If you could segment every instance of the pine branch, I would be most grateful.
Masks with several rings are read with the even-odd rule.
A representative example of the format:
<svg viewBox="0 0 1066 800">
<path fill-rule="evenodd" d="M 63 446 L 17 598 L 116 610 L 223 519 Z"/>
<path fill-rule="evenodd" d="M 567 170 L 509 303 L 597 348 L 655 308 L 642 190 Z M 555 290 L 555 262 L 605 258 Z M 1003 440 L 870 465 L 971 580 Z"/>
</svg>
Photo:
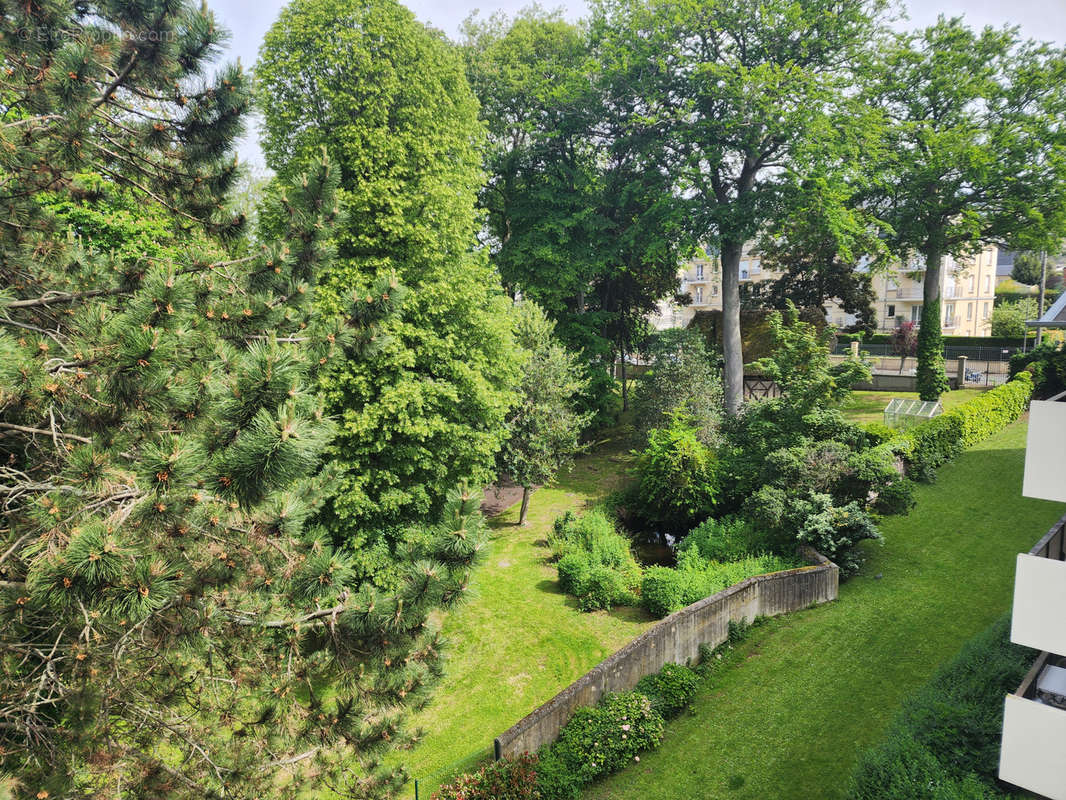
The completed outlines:
<svg viewBox="0 0 1066 800">
<path fill-rule="evenodd" d="M 23 433 L 43 435 L 51 437 L 56 436 L 75 440 L 90 445 L 93 441 L 89 438 L 67 433 L 18 425 L 10 423 L 6 423 L 0 422 L 0 428 Z M 0 438 L 4 438 L 4 434 L 0 434 Z"/>
</svg>

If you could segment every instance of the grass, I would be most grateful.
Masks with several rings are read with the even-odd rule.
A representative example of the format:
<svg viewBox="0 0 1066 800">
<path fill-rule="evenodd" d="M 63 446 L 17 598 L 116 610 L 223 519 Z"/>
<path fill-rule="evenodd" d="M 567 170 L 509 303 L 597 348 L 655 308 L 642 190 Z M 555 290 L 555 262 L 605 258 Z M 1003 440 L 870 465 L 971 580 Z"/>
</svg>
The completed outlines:
<svg viewBox="0 0 1066 800">
<path fill-rule="evenodd" d="M 869 560 L 861 574 L 841 586 L 838 602 L 768 621 L 757 627 L 727 655 L 728 669 L 718 669 L 696 698 L 692 713 L 668 725 L 664 744 L 635 765 L 587 791 L 596 800 L 680 798 L 724 799 L 761 798 L 842 798 L 860 751 L 878 741 L 905 697 L 921 685 L 970 638 L 1010 608 L 1015 555 L 1035 544 L 1062 512 L 1062 505 L 1020 497 L 1026 425 L 1019 421 L 942 468 L 937 484 L 919 487 L 917 508 L 908 516 L 884 519 L 884 545 L 866 542 Z"/>
<path fill-rule="evenodd" d="M 851 421 L 857 423 L 884 422 L 884 411 L 890 400 L 898 398 L 918 399 L 918 392 L 866 391 L 855 391 L 842 408 L 844 415 Z M 949 392 L 942 396 L 941 401 L 946 412 L 958 406 L 972 399 L 985 389 L 968 388 Z"/>
<path fill-rule="evenodd" d="M 545 562 L 549 551 L 542 545 L 554 519 L 568 509 L 580 509 L 608 494 L 622 482 L 629 459 L 622 438 L 598 446 L 593 453 L 578 460 L 573 471 L 560 477 L 555 486 L 539 490 L 532 496 L 526 526 L 517 527 L 517 505 L 490 520 L 494 538 L 488 560 L 478 571 L 473 581 L 475 599 L 448 615 L 442 626 L 450 645 L 445 675 L 429 706 L 411 720 L 428 732 L 424 740 L 402 759 L 413 778 L 419 779 L 420 797 L 427 799 L 440 782 L 490 756 L 493 738 L 645 630 L 655 621 L 641 609 L 626 608 L 586 614 L 578 611 L 575 599 L 560 592 L 554 567 Z"/>
</svg>

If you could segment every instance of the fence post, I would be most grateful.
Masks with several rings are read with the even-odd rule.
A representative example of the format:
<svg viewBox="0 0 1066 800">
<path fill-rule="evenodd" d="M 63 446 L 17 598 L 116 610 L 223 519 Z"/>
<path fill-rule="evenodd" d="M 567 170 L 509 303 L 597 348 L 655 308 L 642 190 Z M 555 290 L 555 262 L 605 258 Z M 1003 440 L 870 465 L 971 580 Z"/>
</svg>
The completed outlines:
<svg viewBox="0 0 1066 800">
<path fill-rule="evenodd" d="M 963 355 L 959 355 L 957 359 L 957 388 L 961 389 L 965 387 L 965 369 L 967 360 L 967 356 Z"/>
<path fill-rule="evenodd" d="M 854 340 L 850 342 L 850 347 L 851 357 L 857 361 L 859 357 L 859 342 Z"/>
</svg>

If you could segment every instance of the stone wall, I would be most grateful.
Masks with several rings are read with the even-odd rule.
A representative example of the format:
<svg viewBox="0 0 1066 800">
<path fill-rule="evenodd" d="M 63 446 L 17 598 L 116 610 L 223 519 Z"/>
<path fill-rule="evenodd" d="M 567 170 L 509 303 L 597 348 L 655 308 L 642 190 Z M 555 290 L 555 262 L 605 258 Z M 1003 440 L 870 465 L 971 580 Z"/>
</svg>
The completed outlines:
<svg viewBox="0 0 1066 800">
<path fill-rule="evenodd" d="M 496 738 L 494 746 L 496 758 L 535 752 L 555 739 L 574 711 L 580 707 L 595 705 L 605 693 L 631 690 L 643 676 L 657 672 L 667 663 L 686 664 L 697 660 L 701 644 L 716 647 L 727 639 L 730 622 L 752 621 L 758 616 L 774 616 L 837 599 L 839 567 L 812 550 L 808 550 L 811 566 L 752 577 L 672 614 L 602 662 L 557 695 Z"/>
</svg>

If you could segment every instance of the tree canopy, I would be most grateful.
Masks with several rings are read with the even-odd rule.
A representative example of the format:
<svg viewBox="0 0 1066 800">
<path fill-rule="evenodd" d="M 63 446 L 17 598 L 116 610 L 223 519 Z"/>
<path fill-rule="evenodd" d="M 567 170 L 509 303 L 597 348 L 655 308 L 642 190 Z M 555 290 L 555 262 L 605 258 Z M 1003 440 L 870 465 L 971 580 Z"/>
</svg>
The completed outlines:
<svg viewBox="0 0 1066 800">
<path fill-rule="evenodd" d="M 957 19 L 943 19 L 919 32 L 898 34 L 876 51 L 866 101 L 884 112 L 886 144 L 872 164 L 880 183 L 876 196 L 877 214 L 891 226 L 890 244 L 900 258 L 924 270 L 924 294 L 919 334 L 918 388 L 923 399 L 934 400 L 948 387 L 943 368 L 940 288 L 943 256 L 961 258 L 977 253 L 987 241 L 1038 243 L 1061 239 L 1066 205 L 1066 130 L 1064 126 L 1066 58 L 1050 46 L 1022 41 L 1015 29 L 973 31 Z"/>
<path fill-rule="evenodd" d="M 510 304 L 483 252 L 475 252 L 476 198 L 482 178 L 480 159 L 483 131 L 458 52 L 395 0 L 347 1 L 293 0 L 267 34 L 256 70 L 267 162 L 283 175 L 322 145 L 341 170 L 339 200 L 348 220 L 336 236 L 339 259 L 322 278 L 319 307 L 334 313 L 353 296 L 363 296 L 374 279 L 393 275 L 410 290 L 398 314 L 384 324 L 376 358 L 337 366 L 321 378 L 330 410 L 340 415 L 340 433 L 331 454 L 345 468 L 338 477 L 340 492 L 327 510 L 326 520 L 338 536 L 357 536 L 364 542 L 370 571 L 387 561 L 390 543 L 369 531 L 406 524 L 438 511 L 449 489 L 461 481 L 488 482 L 501 441 L 505 414 L 513 401 L 519 360 L 511 332 Z"/>
<path fill-rule="evenodd" d="M 630 116 L 667 143 L 668 171 L 676 179 L 677 192 L 691 199 L 689 218 L 697 237 L 721 252 L 723 276 L 723 344 L 726 410 L 734 414 L 741 404 L 743 369 L 740 332 L 739 265 L 743 245 L 754 238 L 773 214 L 789 213 L 780 202 L 791 184 L 815 181 L 832 187 L 846 176 L 847 152 L 865 132 L 862 110 L 848 105 L 844 91 L 853 59 L 874 33 L 882 3 L 872 0 L 803 3 L 752 0 L 712 2 L 649 0 L 604 0 L 594 8 L 594 24 L 618 94 L 629 98 Z M 831 191 L 823 193 L 827 201 L 839 195 Z"/>
</svg>

